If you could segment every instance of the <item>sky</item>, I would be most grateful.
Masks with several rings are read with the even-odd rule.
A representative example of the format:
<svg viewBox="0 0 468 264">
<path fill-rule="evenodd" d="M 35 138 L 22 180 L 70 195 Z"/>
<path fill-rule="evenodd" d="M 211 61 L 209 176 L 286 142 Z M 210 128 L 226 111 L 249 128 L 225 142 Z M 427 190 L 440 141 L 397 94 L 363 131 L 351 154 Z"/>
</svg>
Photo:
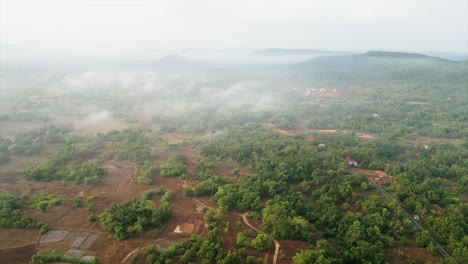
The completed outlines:
<svg viewBox="0 0 468 264">
<path fill-rule="evenodd" d="M 100 53 L 128 53 L 152 50 L 215 49 L 300 48 L 334 50 L 384 50 L 407 51 L 431 51 L 468 53 L 468 0 L 286 0 L 240 0 L 230 1 L 200 0 L 173 0 L 169 1 L 147 0 L 0 0 L 0 56 L 7 57 L 14 53 L 61 54 L 74 55 Z"/>
</svg>

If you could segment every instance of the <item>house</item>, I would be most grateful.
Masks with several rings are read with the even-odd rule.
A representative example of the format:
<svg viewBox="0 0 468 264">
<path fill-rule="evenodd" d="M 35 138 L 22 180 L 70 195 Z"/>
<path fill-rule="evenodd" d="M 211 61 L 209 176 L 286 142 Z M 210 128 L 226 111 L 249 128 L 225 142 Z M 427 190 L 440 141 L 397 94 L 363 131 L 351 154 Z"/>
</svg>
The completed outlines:
<svg viewBox="0 0 468 264">
<path fill-rule="evenodd" d="M 432 209 L 431 210 L 432 213 L 436 214 L 440 214 L 444 212 L 444 209 L 437 204 L 431 204 Z"/>
<path fill-rule="evenodd" d="M 430 145 L 428 144 L 422 144 L 421 146 L 425 149 L 429 149 L 430 147 Z"/>
<path fill-rule="evenodd" d="M 198 205 L 196 209 L 198 213 L 202 213 L 206 211 L 206 207 L 203 205 Z"/>
<path fill-rule="evenodd" d="M 381 178 L 377 178 L 376 180 L 375 178 L 375 182 L 381 186 L 384 186 L 390 183 L 385 179 Z"/>
<path fill-rule="evenodd" d="M 348 157 L 345 158 L 345 160 L 348 164 L 349 165 L 357 166 L 358 164 L 358 162 L 357 161 L 353 159 L 348 156 Z"/>
</svg>

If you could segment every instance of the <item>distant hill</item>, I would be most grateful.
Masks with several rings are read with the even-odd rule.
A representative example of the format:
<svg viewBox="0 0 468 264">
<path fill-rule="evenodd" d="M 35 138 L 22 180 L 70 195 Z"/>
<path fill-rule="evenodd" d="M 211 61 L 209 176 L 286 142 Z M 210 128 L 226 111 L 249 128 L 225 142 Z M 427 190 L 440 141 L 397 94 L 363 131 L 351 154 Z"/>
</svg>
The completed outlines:
<svg viewBox="0 0 468 264">
<path fill-rule="evenodd" d="M 334 54 L 338 54 L 338 52 L 327 51 L 323 50 L 311 49 L 285 49 L 275 48 L 271 48 L 269 49 L 263 49 L 255 51 L 250 53 L 251 55 L 264 56 L 275 56 L 296 55 L 317 55 Z"/>
<path fill-rule="evenodd" d="M 458 62 L 420 54 L 411 53 L 371 51 L 360 55 L 326 56 L 322 56 L 291 65 L 290 69 L 297 74 L 304 74 L 313 78 L 336 80 L 389 80 L 417 82 L 444 81 L 455 81 L 461 83 L 468 83 L 468 68 L 466 63 Z"/>
<path fill-rule="evenodd" d="M 433 57 L 427 55 L 416 53 L 397 52 L 383 51 L 369 51 L 361 55 L 362 56 L 374 57 L 387 58 L 400 58 L 413 59 L 441 59 L 443 58 Z"/>
</svg>

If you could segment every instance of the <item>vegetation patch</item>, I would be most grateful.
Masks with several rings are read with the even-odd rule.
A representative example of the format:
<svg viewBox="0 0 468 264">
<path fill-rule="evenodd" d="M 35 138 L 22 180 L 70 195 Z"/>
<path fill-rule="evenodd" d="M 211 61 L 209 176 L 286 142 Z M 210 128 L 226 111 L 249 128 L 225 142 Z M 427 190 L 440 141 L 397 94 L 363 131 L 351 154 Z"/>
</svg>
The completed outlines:
<svg viewBox="0 0 468 264">
<path fill-rule="evenodd" d="M 160 208 L 157 208 L 152 201 L 146 200 L 134 200 L 120 205 L 114 204 L 103 212 L 99 217 L 99 219 L 104 229 L 113 233 L 114 233 L 114 239 L 119 240 L 123 240 L 137 235 L 151 228 L 157 228 L 163 225 L 163 223 L 171 217 L 172 213 L 172 208 L 168 202 L 163 202 Z"/>
<path fill-rule="evenodd" d="M 41 221 L 33 219 L 32 218 L 20 215 L 19 211 L 24 205 L 24 200 L 4 191 L 0 191 L 0 227 L 4 228 L 8 227 L 19 228 L 37 228 L 43 225 Z"/>
</svg>

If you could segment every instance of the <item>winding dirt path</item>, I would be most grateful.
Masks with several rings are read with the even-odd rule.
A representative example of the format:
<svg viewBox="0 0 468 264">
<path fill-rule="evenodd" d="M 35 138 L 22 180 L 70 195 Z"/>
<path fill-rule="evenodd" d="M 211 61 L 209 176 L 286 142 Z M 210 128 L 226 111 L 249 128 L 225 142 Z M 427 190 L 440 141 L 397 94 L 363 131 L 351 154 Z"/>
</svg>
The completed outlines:
<svg viewBox="0 0 468 264">
<path fill-rule="evenodd" d="M 131 257 L 135 254 L 139 252 L 144 250 L 144 246 L 143 248 L 138 248 L 134 250 L 127 254 L 123 260 L 122 259 L 121 263 L 126 263 L 130 257 Z"/>
<path fill-rule="evenodd" d="M 226 212 L 229 214 L 230 214 L 243 217 L 242 218 L 244 223 L 249 227 L 258 233 L 261 233 L 267 235 L 266 233 L 258 229 L 249 222 L 247 217 L 249 212 L 243 213 L 245 214 L 241 214 L 230 212 Z M 277 264 L 278 257 L 279 253 L 280 245 L 278 241 L 274 239 L 273 240 L 273 241 L 275 245 L 275 251 L 273 259 L 272 264 Z M 209 206 L 203 203 L 197 199 L 195 199 L 197 202 L 210 209 L 215 210 L 215 208 Z"/>
<path fill-rule="evenodd" d="M 248 213 L 247 211 L 246 213 L 242 214 L 230 213 L 232 214 L 240 216 L 242 216 L 242 218 L 245 224 L 254 230 L 259 233 L 265 234 L 264 232 L 260 230 L 255 227 L 249 222 L 247 217 Z M 278 241 L 274 239 L 273 239 L 275 246 L 275 251 L 272 264 L 277 264 L 277 260 L 278 258 L 280 245 Z"/>
</svg>

